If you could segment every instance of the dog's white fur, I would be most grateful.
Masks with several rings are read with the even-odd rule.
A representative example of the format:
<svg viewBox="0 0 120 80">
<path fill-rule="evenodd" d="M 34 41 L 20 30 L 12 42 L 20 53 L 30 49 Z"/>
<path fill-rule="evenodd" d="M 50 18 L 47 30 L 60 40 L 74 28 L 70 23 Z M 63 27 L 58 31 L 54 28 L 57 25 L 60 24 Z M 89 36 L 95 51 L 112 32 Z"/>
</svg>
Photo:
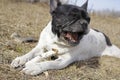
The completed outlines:
<svg viewBox="0 0 120 80">
<path fill-rule="evenodd" d="M 61 69 L 67 66 L 71 63 L 76 61 L 83 60 L 91 58 L 95 56 L 99 56 L 106 55 L 112 56 L 120 58 L 120 49 L 115 46 L 116 45 L 108 46 L 107 46 L 105 37 L 102 32 L 97 32 L 91 29 L 90 30 L 88 34 L 84 36 L 83 37 L 80 41 L 80 42 L 77 46 L 73 47 L 68 45 L 62 41 L 56 36 L 58 35 L 54 35 L 51 29 L 52 27 L 51 22 L 49 22 L 49 24 L 44 29 L 41 33 L 39 41 L 37 45 L 33 50 L 26 54 L 13 60 L 13 62 L 11 64 L 12 67 L 18 67 L 23 65 L 24 63 L 25 65 L 25 67 L 22 71 L 27 74 L 32 75 L 36 75 L 43 72 L 47 70 L 54 69 Z M 43 61 L 47 58 L 53 56 L 51 55 L 56 55 L 59 57 L 55 60 L 49 61 Z M 63 4 L 69 3 L 69 0 L 60 0 L 62 3 Z M 55 51 L 53 50 L 57 50 L 57 52 Z"/>
<path fill-rule="evenodd" d="M 113 45 L 111 47 L 107 46 L 106 41 L 104 36 L 101 32 L 97 32 L 91 29 L 90 30 L 88 34 L 83 37 L 78 45 L 74 47 L 71 47 L 59 40 L 57 36 L 53 34 L 51 30 L 52 26 L 50 21 L 49 24 L 44 29 L 41 33 L 39 41 L 37 45 L 33 50 L 26 54 L 13 60 L 13 62 L 11 64 L 12 67 L 17 67 L 22 65 L 25 64 L 25 68 L 22 71 L 27 74 L 32 75 L 36 75 L 43 72 L 47 70 L 54 69 L 61 69 L 67 66 L 71 63 L 75 61 L 83 60 L 88 59 L 92 57 L 97 56 L 107 55 L 116 57 L 120 58 L 120 49 Z M 52 50 L 54 49 L 58 50 L 58 59 L 50 61 L 43 61 L 43 59 L 45 59 L 50 56 L 56 54 L 56 52 Z M 44 52 L 44 49 L 47 49 L 47 52 Z"/>
</svg>

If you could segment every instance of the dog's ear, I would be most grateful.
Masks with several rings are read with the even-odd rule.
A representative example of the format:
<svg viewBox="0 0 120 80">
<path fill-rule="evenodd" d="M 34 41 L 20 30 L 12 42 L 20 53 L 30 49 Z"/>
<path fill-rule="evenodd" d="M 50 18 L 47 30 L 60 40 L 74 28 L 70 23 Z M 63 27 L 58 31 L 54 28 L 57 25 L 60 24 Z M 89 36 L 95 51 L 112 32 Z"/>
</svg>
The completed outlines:
<svg viewBox="0 0 120 80">
<path fill-rule="evenodd" d="M 61 4 L 60 0 L 50 0 L 50 13 L 52 13 L 57 7 L 61 5 Z"/>
<path fill-rule="evenodd" d="M 80 7 L 86 10 L 87 12 L 88 1 L 88 0 Z"/>
<path fill-rule="evenodd" d="M 86 13 L 87 11 L 88 4 L 88 0 L 86 0 L 86 2 L 80 7 L 82 8 L 86 11 L 84 12 L 83 10 L 82 15 L 87 21 L 89 25 L 90 22 L 90 18 L 88 13 Z"/>
</svg>

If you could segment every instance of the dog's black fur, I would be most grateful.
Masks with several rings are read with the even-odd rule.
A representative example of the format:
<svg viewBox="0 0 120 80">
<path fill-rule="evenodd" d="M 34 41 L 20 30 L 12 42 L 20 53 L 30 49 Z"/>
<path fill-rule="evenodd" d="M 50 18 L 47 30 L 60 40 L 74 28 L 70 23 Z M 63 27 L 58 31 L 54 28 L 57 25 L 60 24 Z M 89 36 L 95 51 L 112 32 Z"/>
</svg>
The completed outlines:
<svg viewBox="0 0 120 80">
<path fill-rule="evenodd" d="M 81 40 L 83 36 L 89 32 L 88 29 L 88 25 L 90 22 L 90 18 L 87 12 L 87 10 L 88 0 L 87 0 L 85 4 L 84 4 L 80 7 L 73 5 L 62 5 L 59 0 L 54 1 L 50 0 L 51 12 L 50 10 L 52 17 L 52 31 L 55 35 L 56 33 L 58 37 L 62 36 L 67 40 L 70 45 L 75 45 L 79 44 L 80 38 Z M 78 40 L 75 42 L 73 42 L 64 36 L 64 34 L 68 33 L 66 32 L 70 32 L 72 34 L 78 34 L 79 36 L 78 35 Z M 105 35 L 106 42 L 108 46 L 112 46 L 112 44 L 109 38 L 103 33 L 104 37 Z M 100 32 L 100 31 L 94 29 L 95 31 Z"/>
<path fill-rule="evenodd" d="M 51 4 L 54 4 L 54 6 L 52 5 L 51 13 L 52 17 L 52 31 L 55 35 L 56 33 L 59 38 L 62 34 L 66 34 L 68 31 L 70 34 L 74 34 L 72 35 L 77 34 L 78 36 L 77 41 L 75 42 L 73 42 L 66 38 L 65 39 L 69 41 L 67 42 L 71 45 L 75 45 L 79 44 L 80 39 L 82 39 L 83 35 L 87 34 L 88 32 L 88 25 L 90 22 L 90 18 L 87 12 L 87 3 L 89 2 L 87 2 L 81 7 L 76 6 L 72 5 L 61 5 L 61 3 L 59 2 L 55 5 L 55 2 L 53 1 L 52 0 Z M 58 1 L 60 0 L 56 0 Z M 54 7 L 56 8 L 53 8 Z"/>
<path fill-rule="evenodd" d="M 106 34 L 103 33 L 103 34 L 105 37 L 106 42 L 108 46 L 112 46 L 112 44 L 109 38 Z M 99 30 L 95 29 L 93 29 L 97 32 L 100 32 Z M 103 32 L 101 32 L 101 33 L 102 33 Z"/>
</svg>

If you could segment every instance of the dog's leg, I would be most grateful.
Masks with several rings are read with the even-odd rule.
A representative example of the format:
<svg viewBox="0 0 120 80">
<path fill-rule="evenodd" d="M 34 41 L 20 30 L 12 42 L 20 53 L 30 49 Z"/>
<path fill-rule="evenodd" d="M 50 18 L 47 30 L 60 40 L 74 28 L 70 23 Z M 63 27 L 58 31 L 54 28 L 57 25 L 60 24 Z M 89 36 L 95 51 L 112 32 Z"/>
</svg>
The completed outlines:
<svg viewBox="0 0 120 80">
<path fill-rule="evenodd" d="M 60 57 L 57 59 L 53 61 L 48 61 L 36 63 L 25 64 L 25 68 L 21 71 L 25 73 L 25 74 L 32 75 L 36 75 L 41 73 L 47 70 L 54 69 L 60 69 L 64 68 L 69 65 L 69 64 L 73 62 L 73 61 L 70 57 L 66 56 L 67 57 L 63 56 L 65 57 Z"/>
<path fill-rule="evenodd" d="M 102 54 L 102 55 L 106 55 L 115 57 L 120 58 L 120 50 L 117 46 L 113 45 L 111 46 L 107 46 L 103 53 Z"/>
<path fill-rule="evenodd" d="M 48 23 L 47 27 L 44 28 L 43 31 L 42 31 L 39 39 L 39 41 L 36 47 L 32 49 L 30 52 L 24 55 L 16 58 L 16 59 L 14 59 L 11 64 L 12 67 L 18 67 L 24 65 L 24 64 L 33 58 L 44 53 L 44 49 L 47 43 L 51 42 L 51 35 L 50 34 L 52 34 L 52 33 L 48 33 L 49 32 L 49 30 L 52 30 L 50 29 L 51 28 L 51 22 Z M 48 34 L 47 34 L 48 33 Z"/>
<path fill-rule="evenodd" d="M 43 53 L 43 49 L 39 46 L 41 45 L 38 45 L 34 48 L 28 53 L 22 56 L 16 58 L 12 61 L 11 65 L 13 68 L 22 66 L 23 65 L 34 57 L 35 57 L 35 55 L 42 53 Z"/>
<path fill-rule="evenodd" d="M 31 60 L 26 63 L 26 65 L 32 63 L 36 63 L 41 62 L 47 59 L 48 58 L 49 58 L 57 53 L 53 51 L 49 51 L 47 52 L 37 56 Z"/>
<path fill-rule="evenodd" d="M 57 55 L 57 52 L 55 50 L 51 50 L 45 53 L 44 53 L 44 49 L 41 48 L 38 46 L 33 49 L 33 50 L 28 53 L 22 56 L 18 57 L 17 58 L 13 60 L 13 62 L 11 63 L 11 66 L 15 68 L 15 67 L 18 67 L 24 65 L 27 62 L 27 65 L 29 63 L 39 62 L 45 60 L 47 58 L 51 57 L 52 55 Z M 35 57 L 34 59 L 33 57 Z M 40 52 L 39 52 L 40 51 Z M 32 58 L 33 58 L 33 59 Z M 32 59 L 32 60 L 31 59 Z"/>
</svg>

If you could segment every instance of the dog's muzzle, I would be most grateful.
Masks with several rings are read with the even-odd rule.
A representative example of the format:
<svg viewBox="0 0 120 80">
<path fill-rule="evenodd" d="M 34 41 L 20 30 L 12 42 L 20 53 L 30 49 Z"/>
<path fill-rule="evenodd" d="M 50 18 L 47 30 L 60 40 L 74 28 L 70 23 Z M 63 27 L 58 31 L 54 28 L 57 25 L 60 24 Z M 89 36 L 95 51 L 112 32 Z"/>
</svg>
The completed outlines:
<svg viewBox="0 0 120 80">
<path fill-rule="evenodd" d="M 76 19 L 70 22 L 67 22 L 67 23 L 63 25 L 61 30 L 60 33 L 62 37 L 62 39 L 64 39 L 69 45 L 74 46 L 78 45 L 80 41 L 80 38 L 81 40 L 83 36 L 89 32 L 89 29 L 88 31 L 86 27 L 86 29 L 82 29 L 82 28 L 77 30 L 73 29 L 68 29 L 66 28 L 70 28 L 71 25 L 75 26 L 74 25 L 74 24 L 79 22 L 81 20 Z M 73 27 L 73 28 L 74 28 L 75 27 Z"/>
</svg>

